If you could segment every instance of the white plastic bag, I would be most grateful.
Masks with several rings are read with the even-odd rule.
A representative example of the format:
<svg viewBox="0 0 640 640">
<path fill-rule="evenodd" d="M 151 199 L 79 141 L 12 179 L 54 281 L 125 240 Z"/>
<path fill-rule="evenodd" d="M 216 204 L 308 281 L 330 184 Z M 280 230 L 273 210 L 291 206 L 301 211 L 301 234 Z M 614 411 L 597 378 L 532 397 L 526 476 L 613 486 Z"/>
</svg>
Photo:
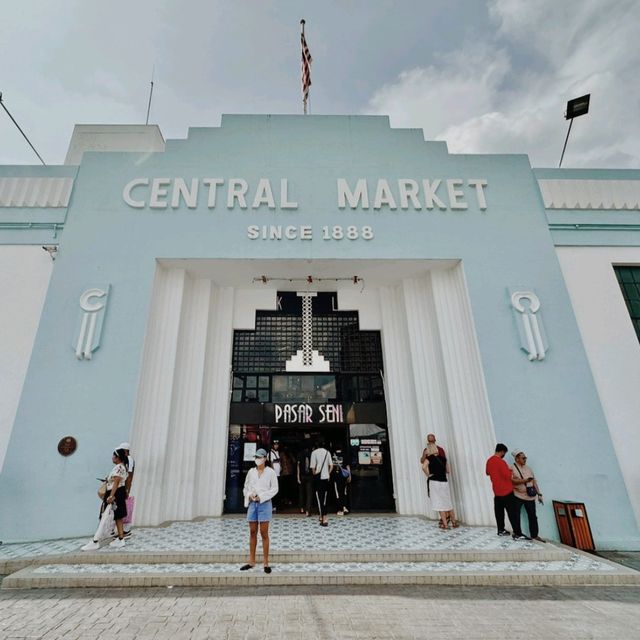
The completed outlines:
<svg viewBox="0 0 640 640">
<path fill-rule="evenodd" d="M 106 506 L 99 523 L 99 524 L 93 539 L 97 541 L 110 537 L 114 526 L 114 505 L 110 504 Z"/>
</svg>

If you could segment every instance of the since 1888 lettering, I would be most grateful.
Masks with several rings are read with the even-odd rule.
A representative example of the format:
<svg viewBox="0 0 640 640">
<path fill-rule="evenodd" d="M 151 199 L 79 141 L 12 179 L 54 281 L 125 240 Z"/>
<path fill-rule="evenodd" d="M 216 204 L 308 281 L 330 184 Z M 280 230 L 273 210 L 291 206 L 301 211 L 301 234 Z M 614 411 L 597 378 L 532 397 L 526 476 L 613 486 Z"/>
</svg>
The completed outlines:
<svg viewBox="0 0 640 640">
<path fill-rule="evenodd" d="M 310 225 L 249 225 L 247 229 L 247 237 L 252 240 L 312 240 L 314 236 L 314 228 Z M 318 229 L 319 236 L 324 240 L 370 240 L 374 238 L 373 228 L 369 225 L 359 226 L 351 225 L 347 226 L 339 225 L 330 226 L 326 225 Z"/>
</svg>

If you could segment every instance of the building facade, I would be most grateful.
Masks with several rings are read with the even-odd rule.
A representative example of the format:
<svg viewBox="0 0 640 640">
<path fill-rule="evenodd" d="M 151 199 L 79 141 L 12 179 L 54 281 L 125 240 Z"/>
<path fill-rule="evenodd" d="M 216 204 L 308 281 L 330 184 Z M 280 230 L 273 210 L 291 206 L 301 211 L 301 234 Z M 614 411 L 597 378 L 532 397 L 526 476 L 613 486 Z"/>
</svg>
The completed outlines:
<svg viewBox="0 0 640 640">
<path fill-rule="evenodd" d="M 542 535 L 557 539 L 550 500 L 585 501 L 596 543 L 600 548 L 640 549 L 639 428 L 640 332 L 640 171 L 531 169 L 527 155 L 453 155 L 443 142 L 425 142 L 420 130 L 392 129 L 384 117 L 295 116 L 223 116 L 221 127 L 190 129 L 188 139 L 164 141 L 156 126 L 77 126 L 63 167 L 0 167 L 0 373 L 6 382 L 0 391 L 0 536 L 5 542 L 88 534 L 95 524 L 97 480 L 108 471 L 114 445 L 129 439 L 136 461 L 136 522 L 149 525 L 239 511 L 239 486 L 256 447 L 278 440 L 295 455 L 320 436 L 344 450 L 354 470 L 353 509 L 432 515 L 419 459 L 427 432 L 435 432 L 451 461 L 456 510 L 468 524 L 492 524 L 492 496 L 483 466 L 498 440 L 526 450 L 548 503 L 539 512 Z"/>
</svg>

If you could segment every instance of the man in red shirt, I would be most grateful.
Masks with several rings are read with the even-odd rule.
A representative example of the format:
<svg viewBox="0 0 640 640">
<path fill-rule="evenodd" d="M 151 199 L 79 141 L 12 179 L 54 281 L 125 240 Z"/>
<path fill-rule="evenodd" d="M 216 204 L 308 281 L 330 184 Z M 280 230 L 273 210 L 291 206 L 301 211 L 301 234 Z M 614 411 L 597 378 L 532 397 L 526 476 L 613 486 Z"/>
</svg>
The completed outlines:
<svg viewBox="0 0 640 640">
<path fill-rule="evenodd" d="M 505 528 L 504 510 L 506 510 L 513 532 L 513 540 L 527 540 L 528 538 L 522 534 L 520 523 L 520 516 L 515 497 L 513 493 L 512 471 L 508 465 L 503 459 L 508 450 L 504 444 L 498 442 L 494 454 L 486 461 L 486 474 L 490 477 L 494 494 L 494 510 L 499 536 L 508 536 L 509 532 Z"/>
</svg>

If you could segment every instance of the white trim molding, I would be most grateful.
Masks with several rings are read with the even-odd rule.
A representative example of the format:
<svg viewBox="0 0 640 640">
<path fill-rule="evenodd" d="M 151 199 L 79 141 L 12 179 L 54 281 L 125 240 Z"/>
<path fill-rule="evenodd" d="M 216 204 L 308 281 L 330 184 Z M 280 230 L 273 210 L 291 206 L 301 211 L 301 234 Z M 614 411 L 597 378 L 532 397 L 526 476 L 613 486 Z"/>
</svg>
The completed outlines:
<svg viewBox="0 0 640 640">
<path fill-rule="evenodd" d="M 70 195 L 73 187 L 74 179 L 69 177 L 1 177 L 0 182 L 0 207 L 52 208 L 64 208 L 68 206 Z"/>
<path fill-rule="evenodd" d="M 538 182 L 546 209 L 566 209 L 589 210 L 593 209 L 618 210 L 640 210 L 640 180 L 583 180 L 539 179 Z"/>
</svg>

